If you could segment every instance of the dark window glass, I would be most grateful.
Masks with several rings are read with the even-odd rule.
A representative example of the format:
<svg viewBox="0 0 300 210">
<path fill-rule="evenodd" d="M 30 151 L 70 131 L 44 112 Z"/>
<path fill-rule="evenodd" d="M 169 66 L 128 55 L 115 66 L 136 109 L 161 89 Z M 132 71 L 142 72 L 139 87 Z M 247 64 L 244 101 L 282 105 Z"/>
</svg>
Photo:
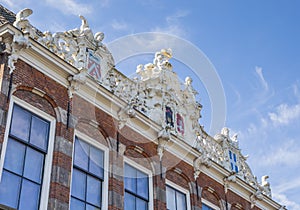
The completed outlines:
<svg viewBox="0 0 300 210">
<path fill-rule="evenodd" d="M 139 210 L 148 209 L 149 197 L 149 180 L 148 175 L 131 166 L 127 164 L 125 164 L 124 171 L 124 178 L 125 192 L 124 205 L 125 209 L 135 210 Z"/>
<path fill-rule="evenodd" d="M 35 210 L 39 208 L 41 189 L 45 158 L 46 157 L 49 138 L 50 123 L 17 105 L 14 105 L 13 109 L 9 135 L 5 157 L 2 178 L 0 185 L 0 203 L 19 210 Z"/>
<path fill-rule="evenodd" d="M 80 140 L 76 136 L 75 141 L 74 158 L 72 180 L 71 197 L 71 201 L 70 210 L 80 210 L 82 209 L 87 210 L 91 209 L 92 210 L 101 209 L 102 186 L 104 175 L 104 168 L 103 170 L 104 162 L 104 153 L 103 151 L 92 146 L 85 142 Z"/>
<path fill-rule="evenodd" d="M 166 186 L 167 202 L 167 209 L 170 210 L 185 210 L 187 209 L 186 196 L 185 194 L 179 191 L 172 187 L 168 186 Z"/>
</svg>

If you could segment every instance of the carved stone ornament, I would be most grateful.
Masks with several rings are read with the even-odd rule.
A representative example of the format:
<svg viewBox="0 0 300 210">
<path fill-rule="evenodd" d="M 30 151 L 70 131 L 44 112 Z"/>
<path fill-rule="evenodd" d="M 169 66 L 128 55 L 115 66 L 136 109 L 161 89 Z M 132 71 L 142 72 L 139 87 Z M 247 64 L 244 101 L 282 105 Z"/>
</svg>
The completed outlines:
<svg viewBox="0 0 300 210">
<path fill-rule="evenodd" d="M 158 134 L 158 138 L 157 153 L 160 159 L 161 161 L 162 159 L 165 148 L 167 144 L 170 140 L 170 127 L 167 126 L 161 130 Z"/>
<path fill-rule="evenodd" d="M 27 17 L 31 15 L 33 10 L 29 9 L 23 9 L 16 14 L 16 19 L 13 25 L 20 30 L 13 35 L 13 39 L 11 45 L 10 43 L 10 47 L 7 48 L 8 53 L 12 53 L 11 54 L 8 58 L 8 66 L 10 70 L 9 74 L 11 74 L 15 69 L 15 64 L 17 61 L 19 57 L 21 50 L 25 49 L 29 47 L 30 47 L 29 37 L 33 32 L 34 30 L 27 19 Z"/>
<path fill-rule="evenodd" d="M 126 124 L 128 120 L 128 119 L 132 118 L 136 116 L 136 112 L 134 108 L 133 104 L 128 104 L 125 108 L 121 109 L 118 113 L 118 129 L 121 130 Z"/>
<path fill-rule="evenodd" d="M 81 23 L 80 29 L 76 28 L 68 31 L 62 32 L 57 32 L 53 34 L 48 31 L 44 32 L 42 36 L 36 40 L 43 45 L 51 51 L 56 54 L 67 62 L 80 70 L 86 68 L 89 75 L 101 83 L 103 77 L 110 69 L 114 67 L 114 62 L 113 58 L 111 54 L 107 48 L 102 42 L 104 38 L 104 34 L 102 32 L 98 32 L 94 35 L 87 22 L 86 18 L 80 15 Z"/>
<path fill-rule="evenodd" d="M 201 172 L 203 167 L 205 167 L 209 168 L 212 164 L 212 163 L 206 152 L 207 151 L 203 151 L 201 155 L 197 158 L 195 159 L 193 163 L 194 169 L 194 176 L 195 180 L 196 180 L 198 176 L 199 176 Z"/>
<path fill-rule="evenodd" d="M 236 174 L 235 172 L 231 172 L 231 174 L 227 177 L 224 178 L 224 187 L 225 193 L 227 193 L 229 188 L 230 188 L 230 182 L 231 182 L 235 183 L 236 181 Z"/>
<path fill-rule="evenodd" d="M 69 87 L 68 88 L 68 92 L 69 98 L 72 98 L 74 93 L 79 90 L 80 85 L 84 85 L 86 83 L 87 77 L 87 69 L 84 68 L 77 74 L 73 76 L 70 76 L 68 79 L 70 83 Z"/>
</svg>

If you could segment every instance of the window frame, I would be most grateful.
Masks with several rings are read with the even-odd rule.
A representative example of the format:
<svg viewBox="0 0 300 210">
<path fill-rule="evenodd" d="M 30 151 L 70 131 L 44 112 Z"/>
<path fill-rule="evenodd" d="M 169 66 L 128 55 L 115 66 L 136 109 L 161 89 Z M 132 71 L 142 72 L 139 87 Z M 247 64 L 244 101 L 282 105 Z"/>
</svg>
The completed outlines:
<svg viewBox="0 0 300 210">
<path fill-rule="evenodd" d="M 145 167 L 137 163 L 129 158 L 125 156 L 124 155 L 123 168 L 123 174 L 125 171 L 125 164 L 127 164 L 136 169 L 148 175 L 148 181 L 149 191 L 149 195 L 148 210 L 153 210 L 153 172 Z M 124 189 L 123 187 L 124 194 L 124 198 L 125 196 L 125 184 L 124 182 Z M 125 207 L 125 202 L 123 199 L 123 203 Z"/>
<path fill-rule="evenodd" d="M 182 187 L 167 179 L 166 179 L 165 183 L 166 187 L 167 185 L 172 188 L 186 195 L 186 200 L 187 210 L 191 210 L 191 207 L 190 194 L 189 190 L 186 189 Z M 167 204 L 167 195 L 166 196 L 166 206 Z M 165 192 L 167 193 L 167 191 Z"/>
<path fill-rule="evenodd" d="M 10 129 L 11 125 L 13 108 L 16 105 L 20 107 L 45 120 L 49 121 L 50 125 L 49 126 L 48 141 L 48 145 L 47 152 L 45 156 L 44 168 L 42 176 L 42 183 L 41 188 L 39 205 L 39 209 L 47 209 L 48 203 L 50 186 L 51 176 L 52 164 L 54 144 L 55 137 L 56 119 L 52 116 L 48 114 L 26 102 L 14 96 L 12 96 L 10 101 L 6 124 L 4 139 L 2 146 L 1 156 L 0 163 L 0 180 L 1 182 L 3 172 L 4 164 L 6 153 L 9 136 Z"/>
<path fill-rule="evenodd" d="M 70 197 L 69 208 L 70 210 L 71 200 L 72 183 L 73 179 L 72 178 L 74 166 L 75 148 L 75 140 L 76 136 L 80 141 L 83 141 L 88 144 L 95 147 L 96 148 L 102 150 L 104 154 L 103 155 L 104 160 L 103 161 L 103 169 L 104 167 L 103 173 L 102 190 L 101 201 L 102 201 L 101 205 L 101 209 L 107 209 L 108 207 L 108 178 L 109 172 L 108 174 L 109 164 L 109 148 L 102 144 L 85 134 L 75 129 L 73 138 L 72 165 L 71 173 L 70 190 Z"/>
<path fill-rule="evenodd" d="M 220 210 L 220 208 L 214 204 L 209 201 L 205 199 L 201 198 L 201 203 L 207 205 L 209 207 L 214 209 L 215 210 Z"/>
</svg>

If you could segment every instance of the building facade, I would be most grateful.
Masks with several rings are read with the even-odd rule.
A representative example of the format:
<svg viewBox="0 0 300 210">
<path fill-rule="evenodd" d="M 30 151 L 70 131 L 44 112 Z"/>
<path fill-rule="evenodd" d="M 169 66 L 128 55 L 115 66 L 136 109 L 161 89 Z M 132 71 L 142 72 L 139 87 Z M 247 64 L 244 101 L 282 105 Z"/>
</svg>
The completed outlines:
<svg viewBox="0 0 300 210">
<path fill-rule="evenodd" d="M 103 32 L 93 33 L 84 17 L 80 16 L 82 23 L 79 29 L 73 29 L 63 32 L 41 32 L 31 25 L 28 18 L 33 11 L 25 9 L 16 14 L 1 6 L 0 49 L 0 142 L 1 149 L 0 166 L 0 209 L 111 209 L 141 210 L 146 209 L 194 210 L 265 209 L 286 209 L 272 199 L 270 186 L 265 175 L 261 182 L 256 179 L 240 151 L 236 135 L 230 136 L 228 128 L 224 128 L 214 137 L 207 134 L 199 122 L 202 105 L 196 101 L 191 77 L 186 78 L 185 83 L 181 84 L 169 60 L 172 56 L 171 49 L 163 49 L 155 54 L 153 62 L 145 65 L 138 65 L 135 79 L 128 78 L 115 69 L 113 56 L 102 42 L 104 36 Z"/>
</svg>

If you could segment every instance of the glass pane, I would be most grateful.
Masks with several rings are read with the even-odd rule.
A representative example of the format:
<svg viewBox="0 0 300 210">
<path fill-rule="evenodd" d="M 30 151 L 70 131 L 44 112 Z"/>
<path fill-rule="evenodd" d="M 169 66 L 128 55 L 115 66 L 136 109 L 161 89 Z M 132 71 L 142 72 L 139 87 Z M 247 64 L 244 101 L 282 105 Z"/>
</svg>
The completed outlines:
<svg viewBox="0 0 300 210">
<path fill-rule="evenodd" d="M 211 208 L 208 206 L 202 203 L 202 210 L 213 210 L 215 209 Z"/>
<path fill-rule="evenodd" d="M 4 167 L 5 168 L 20 175 L 22 175 L 23 171 L 24 158 L 25 152 L 25 145 L 16 141 L 12 139 L 9 139 L 8 141 L 7 148 L 5 156 L 5 160 Z"/>
<path fill-rule="evenodd" d="M 12 118 L 10 134 L 11 134 L 23 140 L 28 142 L 29 137 L 30 123 L 31 118 L 31 114 L 27 111 L 18 106 L 14 106 L 13 114 Z"/>
<path fill-rule="evenodd" d="M 70 210 L 85 210 L 85 203 L 79 200 L 72 197 L 71 199 Z"/>
<path fill-rule="evenodd" d="M 124 201 L 124 210 L 133 210 L 137 209 L 135 207 L 135 198 L 134 196 L 130 194 L 125 192 Z"/>
<path fill-rule="evenodd" d="M 232 153 L 233 152 L 229 151 L 229 158 L 232 159 Z"/>
<path fill-rule="evenodd" d="M 20 188 L 21 178 L 8 172 L 4 170 L 2 175 L 2 179 L 0 185 L 0 203 L 13 208 L 17 208 L 18 201 Z"/>
<path fill-rule="evenodd" d="M 236 155 L 237 154 L 233 153 L 234 162 L 236 162 Z"/>
<path fill-rule="evenodd" d="M 24 176 L 29 179 L 36 182 L 41 183 L 42 173 L 44 161 L 44 154 L 41 153 L 28 147 L 27 150 L 26 155 L 24 172 Z"/>
<path fill-rule="evenodd" d="M 124 179 L 125 185 L 125 189 L 130 191 L 134 193 L 136 193 L 136 169 L 132 167 L 127 164 L 125 164 Z"/>
<path fill-rule="evenodd" d="M 166 200 L 167 204 L 167 209 L 170 210 L 176 210 L 176 204 L 175 195 L 175 191 L 174 189 L 167 186 L 166 187 L 167 202 Z"/>
<path fill-rule="evenodd" d="M 36 210 L 38 209 L 39 199 L 40 189 L 40 185 L 34 183 L 30 181 L 23 179 L 22 188 L 20 199 L 20 201 L 19 210 Z"/>
<path fill-rule="evenodd" d="M 178 210 L 185 210 L 187 209 L 186 202 L 186 198 L 185 194 L 182 193 L 178 191 L 176 191 L 176 195 L 177 207 Z"/>
<path fill-rule="evenodd" d="M 102 178 L 103 178 L 103 152 L 100 150 L 94 147 L 90 147 L 90 162 L 89 171 L 94 174 Z"/>
<path fill-rule="evenodd" d="M 231 170 L 234 170 L 234 167 L 233 163 L 230 163 L 231 167 Z"/>
<path fill-rule="evenodd" d="M 87 204 L 86 206 L 86 210 L 99 210 L 101 209 L 94 206 Z"/>
<path fill-rule="evenodd" d="M 74 165 L 75 165 L 85 170 L 88 170 L 88 161 L 89 147 L 85 142 L 81 141 L 76 138 L 75 140 L 75 144 Z"/>
<path fill-rule="evenodd" d="M 147 210 L 148 208 L 148 202 L 145 201 L 141 199 L 137 198 L 136 199 L 136 209 L 139 210 Z"/>
<path fill-rule="evenodd" d="M 74 169 L 73 168 L 72 183 L 72 190 L 71 192 L 72 196 L 76 197 L 80 199 L 85 200 L 86 186 L 86 174 L 83 173 L 78 170 Z"/>
<path fill-rule="evenodd" d="M 34 116 L 32 118 L 31 132 L 30 137 L 30 143 L 44 150 L 45 152 L 47 149 L 48 139 L 48 135 L 49 123 L 41 119 Z"/>
<path fill-rule="evenodd" d="M 238 173 L 238 168 L 235 164 L 235 172 Z"/>
<path fill-rule="evenodd" d="M 148 185 L 148 178 L 147 174 L 141 172 L 137 170 L 137 194 L 142 197 L 148 200 L 148 194 L 149 190 Z"/>
<path fill-rule="evenodd" d="M 91 204 L 96 205 L 94 206 L 100 207 L 101 201 L 101 182 L 98 180 L 90 176 L 88 176 L 87 179 L 87 192 L 86 201 Z"/>
</svg>

